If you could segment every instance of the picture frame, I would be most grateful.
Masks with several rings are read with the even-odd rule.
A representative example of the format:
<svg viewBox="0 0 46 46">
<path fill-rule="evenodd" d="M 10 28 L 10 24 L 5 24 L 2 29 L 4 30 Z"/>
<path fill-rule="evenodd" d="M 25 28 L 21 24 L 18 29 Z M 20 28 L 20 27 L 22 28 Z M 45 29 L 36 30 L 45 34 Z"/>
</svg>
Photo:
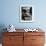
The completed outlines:
<svg viewBox="0 0 46 46">
<path fill-rule="evenodd" d="M 33 22 L 34 20 L 34 6 L 32 5 L 21 5 L 20 8 L 20 22 Z"/>
</svg>

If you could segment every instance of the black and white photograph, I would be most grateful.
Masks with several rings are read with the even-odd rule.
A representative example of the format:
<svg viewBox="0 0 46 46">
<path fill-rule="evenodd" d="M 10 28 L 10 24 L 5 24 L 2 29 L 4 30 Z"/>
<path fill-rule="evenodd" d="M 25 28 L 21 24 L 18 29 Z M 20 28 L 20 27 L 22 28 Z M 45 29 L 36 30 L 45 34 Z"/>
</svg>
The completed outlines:
<svg viewBox="0 0 46 46">
<path fill-rule="evenodd" d="M 20 9 L 21 10 L 20 13 L 20 21 L 23 22 L 32 22 L 33 16 L 33 7 L 32 6 L 24 5 L 25 6 L 21 6 Z"/>
</svg>

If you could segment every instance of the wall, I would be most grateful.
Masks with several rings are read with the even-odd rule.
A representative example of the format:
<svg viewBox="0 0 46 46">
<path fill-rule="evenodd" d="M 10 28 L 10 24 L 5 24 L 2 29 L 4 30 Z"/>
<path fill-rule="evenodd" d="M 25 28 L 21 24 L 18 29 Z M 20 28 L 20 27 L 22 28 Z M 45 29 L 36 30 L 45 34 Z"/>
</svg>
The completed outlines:
<svg viewBox="0 0 46 46">
<path fill-rule="evenodd" d="M 45 19 L 46 21 L 46 8 L 45 3 L 46 5 L 46 0 L 28 0 L 30 1 L 26 0 L 1 0 L 1 9 L 0 22 L 0 26 L 2 24 L 6 26 L 10 24 L 12 24 L 17 28 L 25 28 L 34 27 L 38 27 L 40 24 L 41 27 L 45 27 L 46 29 L 46 24 Z M 35 6 L 34 7 L 34 11 L 35 21 L 30 23 L 22 23 L 19 21 L 20 11 L 20 5 L 23 5 L 21 4 L 26 5 L 24 4 L 28 5 L 27 4 Z"/>
<path fill-rule="evenodd" d="M 38 27 L 42 28 L 46 33 L 46 7 L 45 3 L 46 5 L 46 0 L 0 0 L 0 32 L 1 30 L 1 29 L 5 27 L 10 24 L 12 24 L 17 28 L 23 28 L 21 29 L 26 28 L 28 28 L 31 27 L 29 28 L 33 27 L 34 28 Z M 34 7 L 34 13 L 35 21 L 30 23 L 22 23 L 19 21 L 20 11 L 20 5 L 23 5 L 21 4 L 26 5 L 24 4 L 28 5 L 27 4 L 35 6 Z M 40 26 L 39 27 L 39 25 L 40 25 Z"/>
</svg>

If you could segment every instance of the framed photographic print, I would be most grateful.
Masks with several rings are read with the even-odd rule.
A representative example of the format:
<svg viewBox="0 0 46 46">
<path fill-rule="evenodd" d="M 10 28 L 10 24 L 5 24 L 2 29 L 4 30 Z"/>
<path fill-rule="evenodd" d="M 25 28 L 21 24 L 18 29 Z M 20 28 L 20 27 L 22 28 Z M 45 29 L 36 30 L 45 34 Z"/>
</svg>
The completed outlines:
<svg viewBox="0 0 46 46">
<path fill-rule="evenodd" d="M 34 7 L 31 5 L 21 5 L 20 8 L 20 22 L 32 22 L 34 19 Z"/>
</svg>

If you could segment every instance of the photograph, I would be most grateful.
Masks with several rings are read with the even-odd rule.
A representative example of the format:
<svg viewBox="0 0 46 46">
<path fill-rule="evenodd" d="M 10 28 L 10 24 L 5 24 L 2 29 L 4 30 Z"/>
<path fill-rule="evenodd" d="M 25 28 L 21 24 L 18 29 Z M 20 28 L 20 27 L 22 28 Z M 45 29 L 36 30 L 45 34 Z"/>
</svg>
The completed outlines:
<svg viewBox="0 0 46 46">
<path fill-rule="evenodd" d="M 20 21 L 23 22 L 31 22 L 33 18 L 32 19 L 33 15 L 33 7 L 28 5 L 24 5 L 20 7 Z"/>
</svg>

